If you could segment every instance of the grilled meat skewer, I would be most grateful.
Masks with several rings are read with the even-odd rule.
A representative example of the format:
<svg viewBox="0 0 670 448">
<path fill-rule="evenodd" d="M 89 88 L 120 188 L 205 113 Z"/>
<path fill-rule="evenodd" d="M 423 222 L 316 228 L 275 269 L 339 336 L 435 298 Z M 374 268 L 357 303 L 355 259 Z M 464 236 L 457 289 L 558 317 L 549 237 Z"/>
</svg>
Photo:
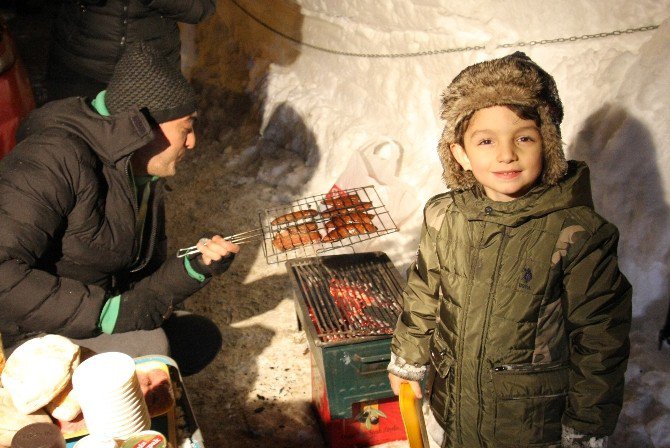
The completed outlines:
<svg viewBox="0 0 670 448">
<path fill-rule="evenodd" d="M 311 222 L 307 223 L 288 227 L 279 231 L 273 239 L 272 243 L 274 247 L 281 251 L 284 251 L 292 249 L 296 247 L 315 243 L 321 241 L 321 236 L 317 229 L 316 223 Z"/>
<path fill-rule="evenodd" d="M 274 219 L 269 223 L 272 225 L 282 224 L 297 221 L 301 219 L 315 217 L 318 213 L 316 210 L 310 208 L 304 209 L 285 214 Z"/>
<path fill-rule="evenodd" d="M 370 209 L 373 207 L 371 202 L 361 202 L 360 204 L 356 204 L 349 207 L 339 208 L 334 206 L 328 208 L 321 213 L 322 217 L 326 218 L 330 218 L 334 216 L 339 215 L 347 214 L 353 212 L 362 212 Z"/>
<path fill-rule="evenodd" d="M 324 205 L 329 208 L 344 208 L 359 204 L 362 202 L 361 199 L 357 193 L 352 193 L 354 194 L 349 194 L 335 197 L 327 198 L 323 201 Z"/>
<path fill-rule="evenodd" d="M 354 212 L 333 216 L 331 220 L 325 223 L 326 230 L 329 231 L 337 227 L 341 227 L 349 224 L 362 223 L 366 223 L 371 224 L 373 215 L 361 212 Z"/>
<path fill-rule="evenodd" d="M 284 228 L 280 233 L 286 230 L 289 234 L 294 235 L 303 233 L 307 233 L 318 230 L 318 227 L 316 223 L 312 221 L 304 223 L 295 225 L 291 225 Z"/>
<path fill-rule="evenodd" d="M 327 242 L 331 242 L 340 240 L 347 237 L 352 236 L 369 233 L 376 231 L 377 227 L 370 223 L 356 223 L 354 224 L 348 224 L 344 226 L 337 227 L 327 233 L 327 235 L 323 237 L 322 241 Z"/>
</svg>

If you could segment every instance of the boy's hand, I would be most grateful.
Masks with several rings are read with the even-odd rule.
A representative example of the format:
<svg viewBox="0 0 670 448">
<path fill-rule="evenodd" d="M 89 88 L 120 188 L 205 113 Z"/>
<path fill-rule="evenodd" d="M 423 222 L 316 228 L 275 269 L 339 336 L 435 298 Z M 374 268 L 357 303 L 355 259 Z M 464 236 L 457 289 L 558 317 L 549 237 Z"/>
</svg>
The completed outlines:
<svg viewBox="0 0 670 448">
<path fill-rule="evenodd" d="M 417 381 L 412 381 L 401 378 L 389 372 L 389 379 L 392 390 L 395 395 L 399 395 L 400 389 L 400 385 L 403 383 L 409 383 L 417 399 L 421 399 L 422 397 L 421 384 Z"/>
</svg>

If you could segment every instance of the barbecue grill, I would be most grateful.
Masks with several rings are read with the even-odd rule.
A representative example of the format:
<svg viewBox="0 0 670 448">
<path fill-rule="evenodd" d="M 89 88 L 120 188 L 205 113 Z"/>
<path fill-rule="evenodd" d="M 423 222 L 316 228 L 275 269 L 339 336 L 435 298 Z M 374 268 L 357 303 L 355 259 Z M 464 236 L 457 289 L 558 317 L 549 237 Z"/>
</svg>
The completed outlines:
<svg viewBox="0 0 670 448">
<path fill-rule="evenodd" d="M 267 262 L 271 264 L 322 253 L 352 246 L 357 243 L 398 231 L 397 227 L 373 186 L 367 186 L 343 190 L 339 189 L 326 194 L 316 195 L 299 199 L 289 204 L 259 212 L 260 227 L 228 236 L 223 238 L 239 245 L 246 244 L 259 238 L 263 240 L 262 246 Z M 200 252 L 196 245 L 177 250 L 177 257 L 187 256 Z"/>
<path fill-rule="evenodd" d="M 286 266 L 292 283 L 299 324 L 306 333 L 312 357 L 312 399 L 320 418 L 327 440 L 331 446 L 367 446 L 406 438 L 397 403 L 388 380 L 386 368 L 390 360 L 390 342 L 397 319 L 401 311 L 401 276 L 383 252 L 365 252 L 363 253 L 304 258 L 287 261 Z"/>
<path fill-rule="evenodd" d="M 373 185 L 342 190 L 332 191 L 326 194 L 316 195 L 299 199 L 286 205 L 259 212 L 260 226 L 263 238 L 263 249 L 268 263 L 272 264 L 292 259 L 312 256 L 350 246 L 367 240 L 398 231 L 396 225 Z M 365 204 L 369 204 L 369 208 L 361 210 L 353 206 L 342 205 L 334 208 L 335 215 L 358 211 L 369 216 L 374 227 L 373 231 L 351 235 L 334 241 L 326 241 L 325 237 L 329 231 L 334 216 L 328 216 L 327 210 L 334 209 L 325 204 L 334 199 L 341 198 L 356 195 Z M 273 244 L 281 230 L 305 223 L 315 224 L 321 239 L 310 244 L 306 244 L 286 249 Z M 315 216 L 281 224 L 272 224 L 273 220 L 283 215 L 308 209 L 314 210 L 318 212 Z"/>
</svg>

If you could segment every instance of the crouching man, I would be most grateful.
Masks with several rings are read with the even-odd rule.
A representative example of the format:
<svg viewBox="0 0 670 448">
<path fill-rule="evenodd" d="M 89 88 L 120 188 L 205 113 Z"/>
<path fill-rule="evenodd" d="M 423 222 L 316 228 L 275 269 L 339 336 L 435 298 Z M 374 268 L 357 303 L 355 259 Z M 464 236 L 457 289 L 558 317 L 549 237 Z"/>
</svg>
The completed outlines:
<svg viewBox="0 0 670 448">
<path fill-rule="evenodd" d="M 6 353 L 30 337 L 45 333 L 59 334 L 95 351 L 121 351 L 133 356 L 162 353 L 174 357 L 185 375 L 199 371 L 212 360 L 221 348 L 221 335 L 215 324 L 206 318 L 177 310 L 182 302 L 228 268 L 239 247 L 216 235 L 198 242 L 199 255 L 182 258 L 167 255 L 164 204 L 164 178 L 175 174 L 176 166 L 187 151 L 195 148 L 196 95 L 186 79 L 151 46 L 141 41 L 128 47 L 118 64 L 106 89 L 93 99 L 75 97 L 48 103 L 28 116 L 17 136 L 20 143 L 0 164 L 0 330 Z"/>
</svg>

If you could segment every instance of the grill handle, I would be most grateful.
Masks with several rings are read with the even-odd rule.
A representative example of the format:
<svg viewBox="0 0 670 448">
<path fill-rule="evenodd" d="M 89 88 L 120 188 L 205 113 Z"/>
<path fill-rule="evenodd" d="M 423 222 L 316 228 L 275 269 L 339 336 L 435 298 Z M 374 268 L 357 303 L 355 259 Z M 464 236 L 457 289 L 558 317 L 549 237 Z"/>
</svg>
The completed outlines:
<svg viewBox="0 0 670 448">
<path fill-rule="evenodd" d="M 382 372 L 386 372 L 391 356 L 390 358 L 390 353 L 370 356 L 362 356 L 358 354 L 354 354 L 352 357 L 352 365 L 360 375 L 365 375 L 376 374 Z"/>
</svg>

